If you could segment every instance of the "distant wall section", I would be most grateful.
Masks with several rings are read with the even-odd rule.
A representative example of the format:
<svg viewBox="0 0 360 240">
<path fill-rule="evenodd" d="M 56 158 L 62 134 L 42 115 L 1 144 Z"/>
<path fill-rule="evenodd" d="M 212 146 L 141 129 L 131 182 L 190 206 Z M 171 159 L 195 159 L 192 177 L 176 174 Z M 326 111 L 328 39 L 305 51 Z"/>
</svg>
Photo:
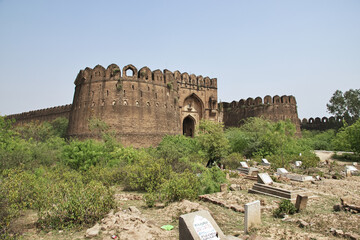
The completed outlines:
<svg viewBox="0 0 360 240">
<path fill-rule="evenodd" d="M 23 125 L 31 122 L 34 121 L 40 122 L 49 121 L 55 120 L 56 118 L 63 117 L 68 119 L 70 115 L 70 113 L 72 106 L 70 103 L 69 105 L 65 105 L 61 106 L 38 110 L 26 112 L 23 113 L 10 115 L 6 116 L 7 119 L 14 119 L 15 121 L 15 125 Z"/>
<path fill-rule="evenodd" d="M 296 100 L 294 96 L 277 96 L 272 97 L 268 95 L 262 99 L 261 97 L 251 98 L 245 99 L 247 100 L 242 99 L 239 101 L 234 101 L 230 103 L 224 102 L 222 103 L 223 113 L 223 122 L 226 127 L 238 127 L 241 123 L 241 121 L 250 117 L 263 117 L 272 121 L 277 121 L 290 119 L 296 126 L 296 130 L 299 135 L 300 133 L 300 121 L 298 118 Z"/>
<path fill-rule="evenodd" d="M 339 118 L 331 117 L 329 118 L 325 117 L 321 118 L 317 117 L 316 118 L 312 118 L 306 119 L 307 118 L 302 119 L 301 124 L 301 129 L 312 130 L 316 130 L 323 131 L 331 129 L 338 129 L 343 126 L 343 118 Z"/>
</svg>

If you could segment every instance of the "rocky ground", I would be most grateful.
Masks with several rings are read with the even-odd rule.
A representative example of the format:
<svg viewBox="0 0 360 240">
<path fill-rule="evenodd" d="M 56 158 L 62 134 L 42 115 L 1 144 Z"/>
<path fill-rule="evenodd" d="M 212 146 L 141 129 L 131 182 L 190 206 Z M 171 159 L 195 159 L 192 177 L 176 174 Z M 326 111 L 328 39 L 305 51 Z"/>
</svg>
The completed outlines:
<svg viewBox="0 0 360 240">
<path fill-rule="evenodd" d="M 115 196 L 118 208 L 113 210 L 96 225 L 89 228 L 66 231 L 56 231 L 44 232 L 35 228 L 36 213 L 29 211 L 12 224 L 14 229 L 22 232 L 24 239 L 85 239 L 93 234 L 92 239 L 111 239 L 117 237 L 116 239 L 178 239 L 178 219 L 179 215 L 199 210 L 208 210 L 225 234 L 235 236 L 241 239 L 360 239 L 360 213 L 341 206 L 341 197 L 348 203 L 360 206 L 360 176 L 342 177 L 342 171 L 344 167 L 340 164 L 331 163 L 332 159 L 324 153 L 321 157 L 323 165 L 309 173 L 315 176 L 321 174 L 321 180 L 309 182 L 296 182 L 285 180 L 279 180 L 290 188 L 307 188 L 317 197 L 309 199 L 307 207 L 304 211 L 286 217 L 282 219 L 273 217 L 272 211 L 277 208 L 280 201 L 278 198 L 248 193 L 249 189 L 254 185 L 255 181 L 247 179 L 243 176 L 229 178 L 229 186 L 233 184 L 230 190 L 205 196 L 212 201 L 195 200 L 191 202 L 186 200 L 165 206 L 159 206 L 152 208 L 147 208 L 142 193 L 126 192 L 119 188 Z M 252 230 L 248 236 L 244 232 L 244 218 L 243 205 L 256 200 L 260 200 L 262 208 L 262 225 Z M 173 225 L 174 229 L 168 231 L 164 230 L 160 227 L 168 224 Z M 339 205 L 338 209 L 334 210 L 334 205 Z"/>
</svg>

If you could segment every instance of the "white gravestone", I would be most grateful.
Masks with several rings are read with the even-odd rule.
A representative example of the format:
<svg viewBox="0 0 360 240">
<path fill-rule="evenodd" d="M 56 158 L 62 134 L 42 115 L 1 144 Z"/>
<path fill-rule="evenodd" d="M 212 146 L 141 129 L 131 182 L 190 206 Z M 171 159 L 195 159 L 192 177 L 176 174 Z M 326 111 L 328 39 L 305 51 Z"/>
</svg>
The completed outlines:
<svg viewBox="0 0 360 240">
<path fill-rule="evenodd" d="M 273 182 L 271 178 L 268 174 L 269 173 L 260 173 L 256 176 L 258 176 L 257 179 L 258 183 L 260 183 L 268 185 L 272 184 Z"/>
<path fill-rule="evenodd" d="M 266 166 L 269 166 L 270 164 L 267 159 L 263 158 L 262 160 L 262 164 Z"/>
<path fill-rule="evenodd" d="M 349 165 L 345 166 L 345 172 L 348 170 L 352 172 L 358 171 L 358 169 L 354 166 Z"/>
<path fill-rule="evenodd" d="M 187 214 L 181 215 L 179 219 L 179 240 L 222 240 L 226 238 L 222 231 L 217 224 L 208 211 L 203 210 Z"/>
<path fill-rule="evenodd" d="M 261 224 L 261 210 L 260 201 L 258 200 L 253 202 L 245 204 L 245 222 L 244 220 L 245 233 L 247 234 L 250 228 L 255 227 Z"/>
<path fill-rule="evenodd" d="M 248 166 L 246 162 L 240 162 L 241 166 L 241 167 L 246 168 L 248 168 Z"/>
<path fill-rule="evenodd" d="M 285 175 L 289 172 L 284 168 L 277 168 L 277 173 L 280 175 Z"/>
</svg>

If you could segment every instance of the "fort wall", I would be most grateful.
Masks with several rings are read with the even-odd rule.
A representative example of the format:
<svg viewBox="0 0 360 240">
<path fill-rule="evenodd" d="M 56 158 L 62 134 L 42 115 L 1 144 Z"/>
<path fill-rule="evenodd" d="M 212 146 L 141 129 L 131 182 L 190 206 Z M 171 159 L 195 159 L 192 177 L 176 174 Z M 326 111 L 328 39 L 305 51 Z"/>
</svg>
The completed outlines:
<svg viewBox="0 0 360 240">
<path fill-rule="evenodd" d="M 223 122 L 226 127 L 238 127 L 244 119 L 251 117 L 263 117 L 272 121 L 277 121 L 289 119 L 296 125 L 296 130 L 299 135 L 300 133 L 300 122 L 298 118 L 297 108 L 296 104 L 296 100 L 294 96 L 287 96 L 285 95 L 281 97 L 277 95 L 273 97 L 266 95 L 263 100 L 261 97 L 243 99 L 238 102 L 234 101 L 230 103 L 224 102 L 222 103 L 223 113 Z"/>
<path fill-rule="evenodd" d="M 67 105 L 49 108 L 26 112 L 23 113 L 10 115 L 6 116 L 7 119 L 14 119 L 15 121 L 15 125 L 23 125 L 31 122 L 34 121 L 40 122 L 49 121 L 55 120 L 56 118 L 63 117 L 68 119 L 70 114 L 71 108 L 71 104 Z"/>
<path fill-rule="evenodd" d="M 204 78 L 177 71 L 173 72 L 166 70 L 162 71 L 158 70 L 151 71 L 148 67 L 144 67 L 139 70 L 132 65 L 125 66 L 122 70 L 115 63 L 105 68 L 98 64 L 94 69 L 88 68 L 80 71 L 75 81 L 75 92 L 69 120 L 68 136 L 81 138 L 94 137 L 94 133 L 89 130 L 89 120 L 95 118 L 104 121 L 117 135 L 125 146 L 132 145 L 136 147 L 145 147 L 158 144 L 165 135 L 183 134 L 185 128 L 189 135 L 193 134 L 195 126 L 201 119 L 217 120 L 217 109 L 215 115 L 212 111 L 217 99 L 216 79 Z M 213 99 L 212 106 L 207 99 Z M 184 126 L 185 119 L 190 123 Z"/>
<path fill-rule="evenodd" d="M 329 118 L 325 117 L 321 118 L 317 117 L 316 118 L 312 118 L 306 119 L 307 118 L 302 119 L 301 124 L 301 129 L 312 130 L 317 130 L 322 131 L 330 129 L 338 129 L 343 126 L 343 118 L 339 118 L 331 117 Z"/>
</svg>

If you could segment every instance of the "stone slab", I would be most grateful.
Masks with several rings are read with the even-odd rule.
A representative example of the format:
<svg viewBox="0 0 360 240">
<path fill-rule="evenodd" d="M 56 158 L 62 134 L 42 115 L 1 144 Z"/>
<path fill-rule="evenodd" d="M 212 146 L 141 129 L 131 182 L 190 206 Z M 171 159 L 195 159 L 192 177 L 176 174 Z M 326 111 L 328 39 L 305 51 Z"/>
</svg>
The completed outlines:
<svg viewBox="0 0 360 240">
<path fill-rule="evenodd" d="M 345 173 L 348 169 L 349 170 L 352 172 L 358 171 L 358 169 L 354 166 L 350 165 L 346 165 L 348 166 L 345 166 Z"/>
<path fill-rule="evenodd" d="M 288 173 L 288 171 L 284 168 L 277 168 L 277 173 L 281 175 L 284 175 Z"/>
<path fill-rule="evenodd" d="M 247 163 L 245 162 L 240 162 L 241 167 L 246 168 L 248 168 L 249 167 Z"/>
<path fill-rule="evenodd" d="M 245 204 L 245 222 L 244 220 L 245 233 L 247 234 L 252 227 L 255 227 L 261 224 L 261 210 L 260 201 L 258 200 L 253 202 Z"/>
<path fill-rule="evenodd" d="M 300 167 L 302 165 L 302 161 L 296 161 L 295 164 L 296 167 Z"/>
<path fill-rule="evenodd" d="M 260 183 L 268 185 L 273 183 L 272 179 L 271 178 L 268 174 L 269 173 L 258 173 L 257 177 L 258 183 Z"/>
<path fill-rule="evenodd" d="M 262 164 L 266 166 L 269 166 L 270 165 L 270 161 L 269 163 L 268 160 L 264 158 L 262 160 Z"/>
<path fill-rule="evenodd" d="M 208 211 L 202 210 L 200 211 L 194 212 L 187 214 L 181 215 L 179 218 L 179 240 L 225 240 L 226 238 L 224 234 L 217 224 Z"/>
<path fill-rule="evenodd" d="M 299 194 L 300 195 L 297 195 L 295 206 L 298 212 L 299 211 L 300 211 L 306 208 L 308 199 L 308 196 Z"/>
</svg>

